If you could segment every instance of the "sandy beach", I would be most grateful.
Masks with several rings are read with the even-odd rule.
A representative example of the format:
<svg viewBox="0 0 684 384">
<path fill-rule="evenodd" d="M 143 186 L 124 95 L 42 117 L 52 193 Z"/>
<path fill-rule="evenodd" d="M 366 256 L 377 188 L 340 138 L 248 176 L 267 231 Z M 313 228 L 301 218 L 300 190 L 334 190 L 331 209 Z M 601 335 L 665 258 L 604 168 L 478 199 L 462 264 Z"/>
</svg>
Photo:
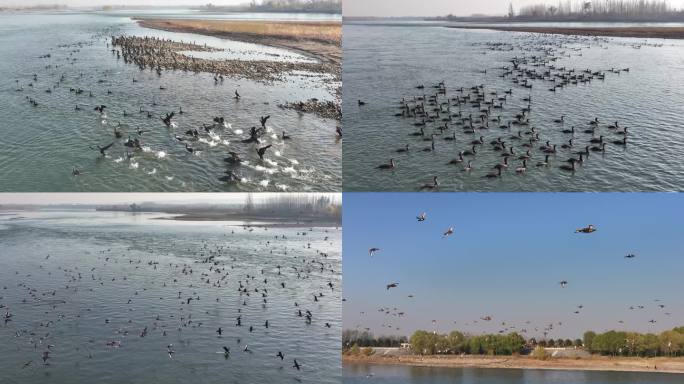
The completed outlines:
<svg viewBox="0 0 684 384">
<path fill-rule="evenodd" d="M 641 38 L 684 39 L 684 27 L 574 27 L 570 28 L 562 27 L 544 27 L 522 26 L 448 26 L 448 28 L 471 29 L 485 29 L 503 31 L 540 33 L 551 34 L 594 36 L 626 37 Z"/>
<path fill-rule="evenodd" d="M 527 356 L 503 356 L 499 357 L 481 356 L 421 356 L 417 355 L 395 356 L 351 356 L 343 355 L 343 364 L 366 364 L 423 366 L 427 367 L 476 368 L 538 369 L 566 370 L 618 371 L 641 372 L 684 373 L 684 358 L 640 358 L 593 356 L 589 358 L 551 358 L 544 360 L 540 360 Z"/>
</svg>

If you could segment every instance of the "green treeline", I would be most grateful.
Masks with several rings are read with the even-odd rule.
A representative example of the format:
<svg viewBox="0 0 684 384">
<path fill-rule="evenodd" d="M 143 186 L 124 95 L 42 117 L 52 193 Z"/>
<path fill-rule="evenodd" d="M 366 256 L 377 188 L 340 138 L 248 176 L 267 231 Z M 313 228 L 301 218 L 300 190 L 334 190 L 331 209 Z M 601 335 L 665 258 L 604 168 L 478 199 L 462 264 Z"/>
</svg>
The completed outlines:
<svg viewBox="0 0 684 384">
<path fill-rule="evenodd" d="M 408 339 L 404 336 L 386 336 L 374 337 L 373 334 L 366 331 L 348 330 L 344 330 L 342 336 L 342 344 L 345 349 L 349 349 L 355 345 L 359 347 L 400 347 L 402 343 L 407 343 Z"/>
<path fill-rule="evenodd" d="M 448 334 L 437 334 L 437 333 L 420 330 L 414 333 L 410 338 L 411 348 L 414 353 L 423 355 L 446 354 L 459 354 L 463 353 L 468 354 L 509 355 L 523 353 L 527 341 L 517 333 L 501 334 L 467 335 L 458 331 L 453 331 Z"/>
<path fill-rule="evenodd" d="M 593 353 L 604 355 L 621 356 L 638 356 L 642 357 L 665 356 L 681 356 L 684 351 L 684 327 L 679 327 L 659 334 L 648 333 L 644 334 L 635 332 L 611 331 L 599 334 L 589 331 L 585 333 L 583 342 L 586 349 Z"/>
<path fill-rule="evenodd" d="M 536 347 L 582 348 L 594 354 L 617 356 L 629 356 L 646 357 L 669 356 L 675 357 L 684 355 L 684 327 L 679 327 L 658 334 L 618 331 L 610 331 L 603 333 L 589 331 L 585 332 L 582 339 L 552 339 L 544 340 L 526 339 L 517 333 L 470 335 L 457 331 L 453 331 L 447 334 L 439 334 L 429 331 L 417 330 L 407 341 L 406 337 L 392 336 L 374 337 L 372 333 L 346 329 L 343 333 L 343 349 L 347 351 L 367 347 L 400 347 L 402 343 L 410 342 L 411 353 L 423 355 L 451 354 L 494 355 L 510 355 L 530 352 Z"/>
</svg>

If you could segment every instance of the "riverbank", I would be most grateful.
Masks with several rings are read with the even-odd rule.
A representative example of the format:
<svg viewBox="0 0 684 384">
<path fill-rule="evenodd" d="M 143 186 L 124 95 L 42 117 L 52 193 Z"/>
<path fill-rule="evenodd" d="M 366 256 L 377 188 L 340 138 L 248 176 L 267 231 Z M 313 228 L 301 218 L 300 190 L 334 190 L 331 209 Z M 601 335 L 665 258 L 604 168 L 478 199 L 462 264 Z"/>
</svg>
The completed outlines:
<svg viewBox="0 0 684 384">
<path fill-rule="evenodd" d="M 475 356 L 471 355 L 463 356 L 423 356 L 415 355 L 393 356 L 352 356 L 342 355 L 343 364 L 403 365 L 410 366 L 438 367 L 447 368 L 490 368 L 568 370 L 614 371 L 637 372 L 684 373 L 684 358 L 643 358 L 594 356 L 587 358 L 549 358 L 545 360 L 536 359 L 529 356 Z"/>
<path fill-rule="evenodd" d="M 143 27 L 174 32 L 190 33 L 211 36 L 249 43 L 265 45 L 296 51 L 332 65 L 326 69 L 332 74 L 339 74 L 341 70 L 341 23 L 333 22 L 241 21 L 213 20 L 161 19 L 146 19 L 136 18 L 137 23 Z"/>
<path fill-rule="evenodd" d="M 470 29 L 481 29 L 516 32 L 524 32 L 550 34 L 589 36 L 620 37 L 645 38 L 684 39 L 684 27 L 545 27 L 523 26 L 510 26 L 483 25 L 479 26 L 447 26 L 447 28 Z"/>
<path fill-rule="evenodd" d="M 342 59 L 341 44 L 342 38 L 341 23 L 337 22 L 237 21 L 220 20 L 154 19 L 135 19 L 140 26 L 160 30 L 205 35 L 237 41 L 275 47 L 293 51 L 318 60 L 316 63 L 300 63 L 226 60 L 221 62 L 197 59 L 191 60 L 191 67 L 202 66 L 211 72 L 238 77 L 244 77 L 259 81 L 270 81 L 280 79 L 283 74 L 296 71 L 305 71 L 330 75 L 330 80 L 325 80 L 336 98 L 336 102 L 326 102 L 315 100 L 299 100 L 282 104 L 283 108 L 294 109 L 315 114 L 324 118 L 341 120 L 341 67 Z M 174 55 L 171 65 L 190 60 Z M 305 104 L 311 108 L 299 109 L 297 107 Z"/>
</svg>

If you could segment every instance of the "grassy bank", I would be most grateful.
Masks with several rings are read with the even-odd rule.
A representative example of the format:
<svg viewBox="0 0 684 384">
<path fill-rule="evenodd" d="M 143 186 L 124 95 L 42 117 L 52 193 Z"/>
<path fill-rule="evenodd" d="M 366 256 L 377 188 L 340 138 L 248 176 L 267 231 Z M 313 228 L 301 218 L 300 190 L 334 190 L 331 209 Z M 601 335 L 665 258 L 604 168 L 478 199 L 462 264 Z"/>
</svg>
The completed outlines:
<svg viewBox="0 0 684 384">
<path fill-rule="evenodd" d="M 398 365 L 455 368 L 491 368 L 524 369 L 577 370 L 608 371 L 649 372 L 684 373 L 684 358 L 640 358 L 593 356 L 586 358 L 558 358 L 536 359 L 530 356 L 490 356 L 470 355 L 460 356 L 454 355 L 444 356 L 440 355 L 428 356 L 411 355 L 395 356 L 365 356 L 361 355 L 355 356 L 343 355 L 342 359 L 344 364 L 365 364 Z"/>
<path fill-rule="evenodd" d="M 472 29 L 483 29 L 503 31 L 540 33 L 551 34 L 594 36 L 625 37 L 644 38 L 684 39 L 684 27 L 545 27 L 523 26 L 449 26 L 449 28 Z"/>
</svg>

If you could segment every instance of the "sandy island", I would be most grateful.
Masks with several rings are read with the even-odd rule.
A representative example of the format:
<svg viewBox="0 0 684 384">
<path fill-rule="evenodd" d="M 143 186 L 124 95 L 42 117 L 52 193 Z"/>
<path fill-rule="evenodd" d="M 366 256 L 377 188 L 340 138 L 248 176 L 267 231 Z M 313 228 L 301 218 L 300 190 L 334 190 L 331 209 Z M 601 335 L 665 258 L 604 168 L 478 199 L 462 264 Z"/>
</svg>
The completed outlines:
<svg viewBox="0 0 684 384">
<path fill-rule="evenodd" d="M 664 357 L 652 358 L 619 357 L 594 356 L 586 358 L 549 358 L 545 360 L 536 359 L 529 356 L 503 356 L 499 357 L 481 356 L 420 356 L 416 355 L 394 356 L 353 356 L 343 355 L 343 364 L 363 364 L 396 365 L 454 368 L 491 368 L 524 369 L 575 370 L 610 371 L 650 372 L 671 373 L 684 373 L 684 358 L 668 358 Z"/>
<path fill-rule="evenodd" d="M 313 99 L 289 102 L 279 105 L 283 108 L 292 109 L 306 113 L 313 113 L 324 118 L 341 120 L 341 66 L 342 58 L 341 47 L 342 35 L 340 22 L 239 21 L 227 20 L 147 19 L 135 18 L 139 25 L 143 27 L 174 32 L 192 33 L 281 48 L 299 53 L 317 59 L 318 63 L 298 63 L 251 61 L 246 65 L 237 61 L 224 61 L 222 65 L 212 64 L 219 69 L 215 72 L 251 78 L 257 80 L 272 80 L 279 74 L 300 70 L 327 74 L 331 75 L 332 80 L 328 82 L 337 101 L 321 101 Z M 192 63 L 207 63 L 209 60 L 193 60 Z"/>
<path fill-rule="evenodd" d="M 494 25 L 486 26 L 447 26 L 448 28 L 471 29 L 485 29 L 502 31 L 523 32 L 570 35 L 593 36 L 629 37 L 638 38 L 653 38 L 676 39 L 684 39 L 684 27 L 545 27 L 523 26 L 498 26 Z"/>
</svg>

